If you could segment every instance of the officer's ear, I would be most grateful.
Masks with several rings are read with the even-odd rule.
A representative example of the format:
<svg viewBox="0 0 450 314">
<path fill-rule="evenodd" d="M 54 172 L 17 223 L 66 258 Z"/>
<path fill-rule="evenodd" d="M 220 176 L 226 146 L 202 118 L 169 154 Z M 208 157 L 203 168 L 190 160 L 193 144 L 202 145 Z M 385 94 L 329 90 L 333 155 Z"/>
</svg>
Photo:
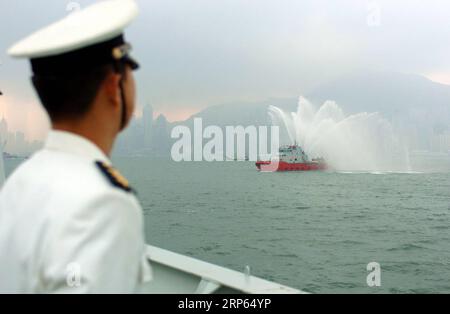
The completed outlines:
<svg viewBox="0 0 450 314">
<path fill-rule="evenodd" d="M 120 83 L 122 76 L 122 75 L 112 70 L 107 72 L 108 73 L 105 78 L 102 85 L 102 88 L 108 101 L 112 104 L 115 105 L 120 105 L 121 103 L 121 94 Z"/>
</svg>

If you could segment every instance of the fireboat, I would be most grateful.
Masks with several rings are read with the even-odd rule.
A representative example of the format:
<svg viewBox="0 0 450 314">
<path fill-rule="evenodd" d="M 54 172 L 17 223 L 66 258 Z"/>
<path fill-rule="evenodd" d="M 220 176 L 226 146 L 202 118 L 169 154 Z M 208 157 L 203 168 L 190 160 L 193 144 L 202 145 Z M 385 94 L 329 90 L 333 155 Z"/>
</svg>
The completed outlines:
<svg viewBox="0 0 450 314">
<path fill-rule="evenodd" d="M 279 153 L 277 157 L 272 159 L 268 161 L 257 161 L 256 166 L 259 171 L 267 172 L 284 171 L 311 171 L 326 170 L 328 167 L 324 159 L 322 158 L 318 158 L 310 159 L 303 149 L 296 144 L 292 145 L 284 146 L 279 149 Z"/>
</svg>

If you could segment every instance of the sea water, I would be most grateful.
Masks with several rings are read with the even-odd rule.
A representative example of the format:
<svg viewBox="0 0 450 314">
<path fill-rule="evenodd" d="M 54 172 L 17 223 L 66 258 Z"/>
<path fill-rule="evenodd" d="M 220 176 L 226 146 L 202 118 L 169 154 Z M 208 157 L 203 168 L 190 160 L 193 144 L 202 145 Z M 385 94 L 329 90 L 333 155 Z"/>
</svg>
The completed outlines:
<svg viewBox="0 0 450 314">
<path fill-rule="evenodd" d="M 134 186 L 144 209 L 146 240 L 150 244 L 243 272 L 249 265 L 252 275 L 314 293 L 417 293 L 450 292 L 450 164 L 447 159 L 432 171 L 415 171 L 404 173 L 380 172 L 313 172 L 259 173 L 252 162 L 194 162 L 176 163 L 171 160 L 127 157 L 114 159 L 115 164 Z M 380 263 L 381 270 L 381 286 L 370 288 L 367 284 L 367 265 L 372 262 Z M 6 169 L 9 174 L 21 161 L 6 160 Z"/>
</svg>

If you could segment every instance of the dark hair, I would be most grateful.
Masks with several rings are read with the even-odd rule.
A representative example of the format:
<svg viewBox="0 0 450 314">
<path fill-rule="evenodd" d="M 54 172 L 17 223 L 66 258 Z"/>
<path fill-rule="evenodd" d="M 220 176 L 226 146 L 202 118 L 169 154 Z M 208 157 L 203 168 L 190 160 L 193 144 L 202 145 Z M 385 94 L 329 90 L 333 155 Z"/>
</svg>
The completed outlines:
<svg viewBox="0 0 450 314">
<path fill-rule="evenodd" d="M 50 117 L 51 121 L 56 121 L 69 118 L 81 118 L 89 111 L 94 100 L 103 81 L 106 79 L 107 75 L 113 71 L 112 65 L 108 65 L 82 71 L 79 73 L 73 73 L 61 75 L 51 76 L 33 75 L 32 82 L 41 101 L 43 106 L 46 110 Z"/>
</svg>

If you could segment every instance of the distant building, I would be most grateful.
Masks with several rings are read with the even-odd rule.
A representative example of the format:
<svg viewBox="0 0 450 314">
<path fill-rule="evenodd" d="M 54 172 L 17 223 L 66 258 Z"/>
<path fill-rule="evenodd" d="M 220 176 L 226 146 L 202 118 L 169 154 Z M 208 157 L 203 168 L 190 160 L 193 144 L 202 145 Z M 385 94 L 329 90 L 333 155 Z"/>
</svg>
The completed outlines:
<svg viewBox="0 0 450 314">
<path fill-rule="evenodd" d="M 450 131 L 446 131 L 439 134 L 435 134 L 432 136 L 431 143 L 431 147 L 432 151 L 437 152 L 446 153 L 450 151 Z"/>
<path fill-rule="evenodd" d="M 2 139 L 6 139 L 8 131 L 8 127 L 6 119 L 3 116 L 2 119 L 0 122 L 0 138 Z"/>
<path fill-rule="evenodd" d="M 153 109 L 151 105 L 146 105 L 143 110 L 142 122 L 144 130 L 144 148 L 147 150 L 151 149 L 152 143 L 152 139 L 153 119 Z"/>
<path fill-rule="evenodd" d="M 114 154 L 122 156 L 156 156 L 167 155 L 170 151 L 171 140 L 169 134 L 170 123 L 169 123 L 164 115 L 159 115 L 155 121 L 154 117 L 154 112 L 151 105 L 146 105 L 143 109 L 142 116 L 133 118 L 128 128 L 121 133 L 115 145 Z"/>
<path fill-rule="evenodd" d="M 168 154 L 170 151 L 170 147 L 169 124 L 167 118 L 162 114 L 157 117 L 154 123 L 152 138 L 152 151 L 158 154 Z"/>
<path fill-rule="evenodd" d="M 18 131 L 16 132 L 15 141 L 15 150 L 17 154 L 24 155 L 27 153 L 27 144 L 25 138 L 25 134 L 22 132 Z"/>
<path fill-rule="evenodd" d="M 12 132 L 8 129 L 8 125 L 7 120 L 3 117 L 0 122 L 0 143 L 1 147 L 5 153 L 13 155 L 27 156 L 41 148 L 42 148 L 43 144 L 41 141 L 35 141 L 31 142 L 27 141 L 26 137 L 24 133 L 20 131 Z"/>
</svg>

